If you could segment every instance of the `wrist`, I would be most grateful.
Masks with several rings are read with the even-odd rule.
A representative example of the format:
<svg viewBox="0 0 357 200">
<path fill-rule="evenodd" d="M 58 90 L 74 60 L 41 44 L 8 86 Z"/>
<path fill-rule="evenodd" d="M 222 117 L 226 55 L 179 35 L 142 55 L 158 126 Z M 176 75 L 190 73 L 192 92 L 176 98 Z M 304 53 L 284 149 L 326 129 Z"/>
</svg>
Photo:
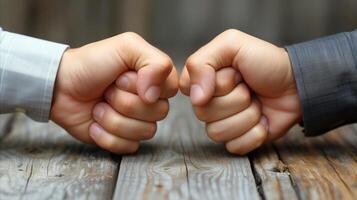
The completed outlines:
<svg viewBox="0 0 357 200">
<path fill-rule="evenodd" d="M 65 74 L 68 74 L 68 70 L 70 67 L 70 63 L 73 63 L 73 49 L 67 49 L 63 54 L 61 59 L 57 73 L 57 74 L 54 87 L 52 101 L 50 115 L 50 119 L 54 121 L 55 121 L 59 108 L 58 110 L 58 105 L 60 105 L 60 101 L 62 95 L 66 93 L 66 85 L 69 85 L 65 82 L 69 82 L 67 80 L 69 77 Z"/>
<path fill-rule="evenodd" d="M 284 67 L 286 68 L 287 72 L 287 81 L 289 85 L 289 89 L 297 90 L 296 89 L 296 82 L 292 66 L 291 64 L 289 55 L 286 49 L 284 48 L 279 48 L 281 52 L 281 62 L 282 62 Z"/>
</svg>

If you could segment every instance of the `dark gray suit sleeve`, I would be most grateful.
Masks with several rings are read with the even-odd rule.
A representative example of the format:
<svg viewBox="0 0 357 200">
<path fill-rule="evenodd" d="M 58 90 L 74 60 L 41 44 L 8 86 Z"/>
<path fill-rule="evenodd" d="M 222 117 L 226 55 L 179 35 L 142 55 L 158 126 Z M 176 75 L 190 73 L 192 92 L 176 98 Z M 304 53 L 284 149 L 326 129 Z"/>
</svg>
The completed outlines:
<svg viewBox="0 0 357 200">
<path fill-rule="evenodd" d="M 356 31 L 343 33 L 311 41 L 293 45 L 286 47 L 292 64 L 298 91 L 302 106 L 303 122 L 306 136 L 314 136 L 319 135 L 338 127 L 350 123 L 357 122 L 357 29 Z"/>
</svg>

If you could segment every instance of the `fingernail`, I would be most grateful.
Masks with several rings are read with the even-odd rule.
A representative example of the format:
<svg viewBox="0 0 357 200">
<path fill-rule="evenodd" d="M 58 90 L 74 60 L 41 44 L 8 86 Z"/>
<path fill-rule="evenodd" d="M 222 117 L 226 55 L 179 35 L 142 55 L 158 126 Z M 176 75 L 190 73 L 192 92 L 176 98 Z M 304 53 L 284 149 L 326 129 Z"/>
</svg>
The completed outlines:
<svg viewBox="0 0 357 200">
<path fill-rule="evenodd" d="M 202 89 L 198 84 L 195 84 L 191 86 L 190 91 L 190 96 L 192 103 L 196 103 L 200 101 L 204 96 L 204 93 Z"/>
<path fill-rule="evenodd" d="M 159 98 L 160 94 L 160 88 L 157 86 L 152 86 L 146 91 L 145 96 L 146 100 L 150 102 L 151 103 L 157 102 L 155 101 Z"/>
<path fill-rule="evenodd" d="M 125 76 L 121 76 L 123 77 L 120 77 L 117 83 L 117 84 L 120 89 L 127 90 L 129 86 L 129 79 Z"/>
<path fill-rule="evenodd" d="M 102 106 L 96 106 L 93 111 L 94 117 L 96 119 L 101 119 L 102 118 L 104 113 L 104 108 L 103 110 Z"/>
<path fill-rule="evenodd" d="M 267 117 L 263 116 L 262 116 L 259 123 L 263 125 L 266 129 L 267 131 L 269 127 L 269 126 Z"/>
<path fill-rule="evenodd" d="M 91 125 L 89 131 L 90 136 L 94 138 L 98 137 L 102 134 L 103 130 L 98 124 L 95 123 Z"/>
</svg>

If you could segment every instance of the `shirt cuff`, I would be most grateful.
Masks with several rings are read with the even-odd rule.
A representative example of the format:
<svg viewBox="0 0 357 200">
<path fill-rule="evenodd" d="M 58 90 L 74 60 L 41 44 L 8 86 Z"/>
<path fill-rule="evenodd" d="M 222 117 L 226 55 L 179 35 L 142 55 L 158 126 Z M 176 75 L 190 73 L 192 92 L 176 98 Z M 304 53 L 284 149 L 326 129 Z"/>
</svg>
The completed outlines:
<svg viewBox="0 0 357 200">
<path fill-rule="evenodd" d="M 337 127 L 357 121 L 357 73 L 356 58 L 357 54 L 356 50 L 357 32 L 343 33 L 323 38 L 286 47 L 289 55 L 293 70 L 302 107 L 303 121 L 306 136 L 315 136 L 320 135 Z"/>
<path fill-rule="evenodd" d="M 4 31 L 0 31 L 0 113 L 23 112 L 34 120 L 41 122 L 47 122 L 49 118 L 52 100 L 54 85 L 57 72 L 63 53 L 69 46 L 60 44 Z"/>
</svg>

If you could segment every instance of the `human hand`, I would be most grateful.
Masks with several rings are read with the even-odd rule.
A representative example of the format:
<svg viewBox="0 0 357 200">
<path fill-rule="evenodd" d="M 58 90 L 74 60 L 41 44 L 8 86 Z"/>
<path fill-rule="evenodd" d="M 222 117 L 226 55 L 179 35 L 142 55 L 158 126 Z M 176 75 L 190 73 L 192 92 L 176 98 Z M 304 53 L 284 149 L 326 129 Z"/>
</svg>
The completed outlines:
<svg viewBox="0 0 357 200">
<path fill-rule="evenodd" d="M 301 117 L 300 105 L 293 73 L 287 52 L 283 49 L 237 30 L 227 30 L 219 35 L 188 58 L 180 80 L 180 88 L 183 93 L 190 96 L 193 105 L 198 118 L 206 122 L 207 135 L 216 142 L 224 142 L 229 153 L 245 154 L 259 147 L 265 142 L 274 140 L 285 134 Z M 238 84 L 235 88 L 231 86 L 226 91 L 234 90 L 222 96 L 217 97 L 216 84 L 223 77 L 218 74 L 224 67 L 230 67 L 234 69 L 241 75 L 243 82 Z"/>
<path fill-rule="evenodd" d="M 163 119 L 167 114 L 169 107 L 167 99 L 175 95 L 178 89 L 177 74 L 170 57 L 149 44 L 137 34 L 131 33 L 125 33 L 75 49 L 69 49 L 63 55 L 56 80 L 51 113 L 51 119 L 69 132 L 74 137 L 84 142 L 95 143 L 102 148 L 115 153 L 132 153 L 138 149 L 140 140 L 145 140 L 153 137 L 156 130 L 156 121 Z M 133 81 L 135 85 L 135 92 L 133 92 Z M 126 86 L 131 88 L 125 90 Z"/>
</svg>

